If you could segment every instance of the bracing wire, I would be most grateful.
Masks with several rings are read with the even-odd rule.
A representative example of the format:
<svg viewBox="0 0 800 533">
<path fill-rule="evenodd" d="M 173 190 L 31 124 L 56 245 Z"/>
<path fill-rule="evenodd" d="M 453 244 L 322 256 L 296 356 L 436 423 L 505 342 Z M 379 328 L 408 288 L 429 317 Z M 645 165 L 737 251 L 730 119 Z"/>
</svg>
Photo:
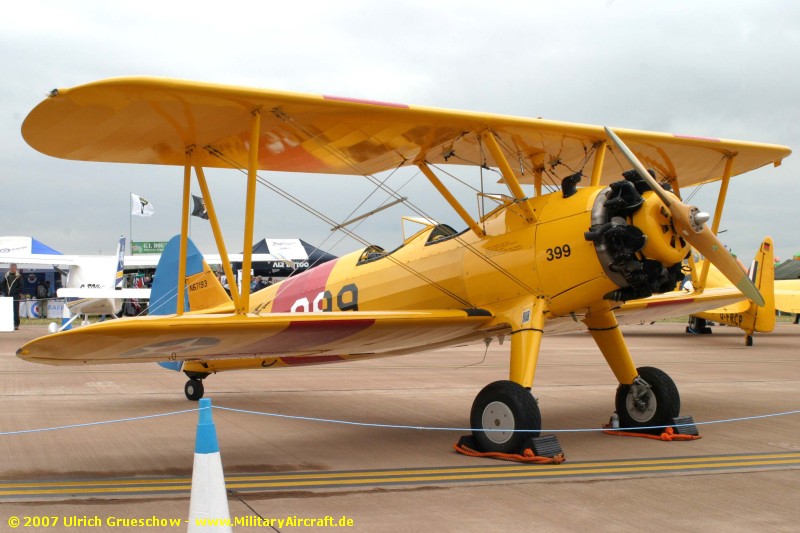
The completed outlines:
<svg viewBox="0 0 800 533">
<path fill-rule="evenodd" d="M 317 134 L 298 124 L 289 116 L 284 113 L 275 112 L 276 116 L 305 136 L 315 140 L 319 146 L 353 170 L 355 174 L 361 175 L 377 187 L 383 190 L 395 199 L 401 199 L 400 195 L 369 173 L 362 172 L 352 160 L 328 144 L 317 138 Z M 528 292 L 533 293 L 534 289 L 508 271 L 457 235 L 454 239 L 495 269 L 523 288 Z M 423 280 L 435 286 L 444 293 L 469 307 L 476 307 L 411 267 L 392 258 L 393 262 Z M 220 152 L 212 147 L 205 148 L 215 156 L 223 158 L 229 165 L 242 171 L 243 167 L 230 160 Z M 429 219 L 433 218 L 428 213 L 408 200 L 402 202 L 418 215 Z M 369 245 L 366 241 L 358 237 L 352 231 L 344 230 L 350 236 L 359 242 Z M 327 216 L 323 218 L 330 226 L 335 226 L 336 222 L 331 222 Z M 302 207 L 300 200 L 294 198 L 293 203 Z M 274 191 L 277 187 L 269 183 L 268 188 Z M 392 257 L 388 254 L 387 259 Z"/>
<path fill-rule="evenodd" d="M 337 222 L 282 189 L 278 187 L 259 175 L 256 176 L 257 181 L 267 188 L 330 225 L 332 227 L 337 225 Z M 468 308 L 475 308 L 476 306 L 432 279 L 418 271 L 409 265 L 398 260 L 389 254 L 385 258 L 430 285 L 437 288 L 446 295 Z M 212 155 L 219 158 L 231 166 L 246 174 L 244 168 L 218 150 L 212 147 L 206 147 L 206 150 Z M 347 228 L 341 228 L 338 230 L 345 233 L 356 241 L 366 246 L 371 246 L 370 242 Z"/>
</svg>

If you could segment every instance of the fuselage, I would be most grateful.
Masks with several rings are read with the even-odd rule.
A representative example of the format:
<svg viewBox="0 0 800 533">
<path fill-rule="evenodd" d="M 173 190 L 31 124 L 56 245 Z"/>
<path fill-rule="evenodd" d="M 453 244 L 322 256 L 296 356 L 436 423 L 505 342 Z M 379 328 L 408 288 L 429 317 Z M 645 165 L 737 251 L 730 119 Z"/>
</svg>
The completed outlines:
<svg viewBox="0 0 800 533">
<path fill-rule="evenodd" d="M 255 312 L 316 312 L 358 310 L 362 311 L 479 308 L 500 315 L 520 298 L 532 296 L 546 298 L 549 315 L 556 316 L 587 308 L 620 287 L 608 275 L 598 256 L 595 244 L 584 235 L 592 226 L 592 211 L 599 194 L 608 192 L 608 188 L 586 187 L 566 199 L 558 192 L 528 200 L 536 216 L 536 221 L 526 220 L 518 204 L 509 201 L 484 217 L 480 224 L 486 236 L 467 231 L 457 234 L 447 226 L 431 225 L 406 240 L 402 246 L 393 251 L 385 252 L 376 247 L 360 250 L 324 264 L 251 295 L 251 310 Z"/>
</svg>

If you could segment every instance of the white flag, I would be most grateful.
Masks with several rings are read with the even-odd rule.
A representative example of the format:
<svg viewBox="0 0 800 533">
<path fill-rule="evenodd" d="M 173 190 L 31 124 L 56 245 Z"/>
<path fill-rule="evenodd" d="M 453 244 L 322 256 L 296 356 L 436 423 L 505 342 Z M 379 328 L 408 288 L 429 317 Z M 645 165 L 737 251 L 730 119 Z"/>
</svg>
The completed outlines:
<svg viewBox="0 0 800 533">
<path fill-rule="evenodd" d="M 131 193 L 131 214 L 134 215 L 144 217 L 148 217 L 154 215 L 154 207 L 149 201 L 142 197 L 135 194 Z"/>
</svg>

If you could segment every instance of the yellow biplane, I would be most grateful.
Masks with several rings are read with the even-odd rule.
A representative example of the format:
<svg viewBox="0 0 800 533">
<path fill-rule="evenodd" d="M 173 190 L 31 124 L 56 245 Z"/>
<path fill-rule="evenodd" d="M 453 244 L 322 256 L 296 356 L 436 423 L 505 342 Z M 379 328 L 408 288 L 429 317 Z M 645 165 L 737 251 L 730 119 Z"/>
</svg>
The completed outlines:
<svg viewBox="0 0 800 533">
<path fill-rule="evenodd" d="M 757 289 L 705 223 L 710 216 L 679 201 L 680 189 L 717 180 L 724 180 L 771 163 L 778 165 L 791 151 L 783 146 L 640 131 L 323 96 L 317 96 L 153 78 L 123 78 L 52 91 L 25 119 L 21 133 L 31 146 L 48 155 L 75 160 L 172 165 L 183 169 L 182 231 L 168 267 L 163 256 L 156 279 L 174 271 L 174 285 L 156 292 L 175 294 L 175 304 L 169 315 L 124 319 L 45 336 L 20 347 L 18 357 L 41 364 L 72 365 L 136 362 L 168 362 L 187 374 L 186 396 L 195 400 L 203 395 L 202 379 L 215 372 L 248 368 L 278 368 L 393 355 L 474 341 L 510 337 L 510 379 L 487 385 L 475 398 L 469 419 L 478 445 L 487 451 L 517 452 L 523 439 L 541 430 L 541 415 L 531 391 L 543 333 L 588 329 L 618 381 L 616 406 L 623 428 L 666 425 L 679 414 L 680 398 L 674 382 L 660 369 L 635 366 L 618 325 L 615 312 L 637 321 L 702 311 L 748 298 L 763 304 Z M 192 169 L 201 189 L 226 276 L 233 278 L 204 168 L 247 169 L 247 190 L 244 201 L 244 249 L 252 243 L 257 172 L 266 170 L 314 173 L 319 180 L 336 180 L 342 174 L 369 176 L 403 166 L 416 166 L 467 226 L 463 231 L 423 218 L 422 228 L 391 252 L 372 245 L 255 293 L 224 292 L 187 237 Z M 508 193 L 488 195 L 498 207 L 475 219 L 439 178 L 446 163 L 498 169 Z M 729 278 L 734 287 L 706 290 L 701 294 L 670 293 L 684 276 L 681 265 L 692 245 Z M 244 253 L 242 287 L 249 287 L 251 259 Z M 547 182 L 559 185 L 555 192 L 542 193 Z"/>
</svg>

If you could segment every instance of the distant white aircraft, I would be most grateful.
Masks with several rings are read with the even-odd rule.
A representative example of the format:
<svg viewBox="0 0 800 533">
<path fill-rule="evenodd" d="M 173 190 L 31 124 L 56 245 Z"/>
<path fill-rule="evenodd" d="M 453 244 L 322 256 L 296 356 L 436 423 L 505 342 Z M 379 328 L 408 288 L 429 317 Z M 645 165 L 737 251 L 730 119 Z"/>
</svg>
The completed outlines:
<svg viewBox="0 0 800 533">
<path fill-rule="evenodd" d="M 37 265 L 46 265 L 55 267 L 67 276 L 64 288 L 57 289 L 57 297 L 64 298 L 71 320 L 61 326 L 61 330 L 69 325 L 79 316 L 84 316 L 83 324 L 88 322 L 88 315 L 120 315 L 123 299 L 134 299 L 145 300 L 150 298 L 150 289 L 140 288 L 124 288 L 123 263 L 125 244 L 125 236 L 120 238 L 116 256 L 92 255 L 73 255 L 53 253 L 39 253 L 30 237 L 0 237 L 0 264 Z M 45 251 L 55 252 L 52 248 Z M 60 329 L 53 323 L 54 329 Z M 60 267 L 68 267 L 64 271 Z"/>
</svg>

